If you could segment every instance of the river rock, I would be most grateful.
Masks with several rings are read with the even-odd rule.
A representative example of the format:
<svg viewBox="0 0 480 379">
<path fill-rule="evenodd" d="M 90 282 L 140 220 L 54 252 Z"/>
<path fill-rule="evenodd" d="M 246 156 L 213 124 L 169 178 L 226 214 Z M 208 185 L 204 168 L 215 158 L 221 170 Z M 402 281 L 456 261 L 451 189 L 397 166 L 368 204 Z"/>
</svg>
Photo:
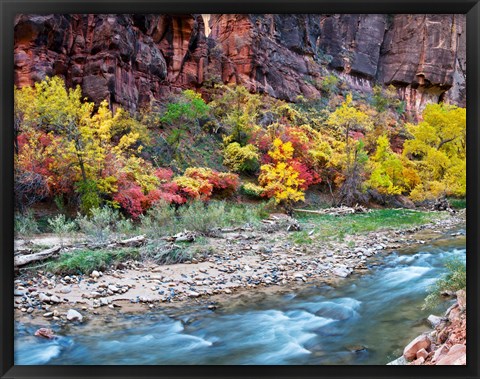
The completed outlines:
<svg viewBox="0 0 480 379">
<path fill-rule="evenodd" d="M 83 320 L 83 316 L 77 311 L 73 309 L 70 309 L 67 313 L 67 315 L 66 316 L 68 321 L 77 321 L 82 322 Z"/>
<path fill-rule="evenodd" d="M 52 329 L 45 328 L 41 328 L 37 330 L 34 335 L 40 337 L 48 339 L 52 339 L 55 337 L 54 333 Z"/>
<path fill-rule="evenodd" d="M 109 290 L 114 293 L 118 292 L 119 290 L 119 288 L 117 286 L 113 285 L 109 285 L 108 287 L 108 291 Z"/>
<path fill-rule="evenodd" d="M 50 302 L 50 297 L 48 296 L 44 293 L 39 293 L 38 297 L 41 302 Z"/>
<path fill-rule="evenodd" d="M 94 269 L 90 275 L 92 278 L 97 279 L 101 276 L 99 272 L 95 270 Z"/>
<path fill-rule="evenodd" d="M 466 294 L 465 290 L 460 290 L 456 292 L 457 300 L 459 306 L 463 311 L 466 307 Z"/>
<path fill-rule="evenodd" d="M 437 365 L 465 365 L 466 363 L 466 346 L 461 344 L 457 344 L 457 345 L 452 346 L 446 355 L 440 359 L 437 363 Z"/>
<path fill-rule="evenodd" d="M 336 267 L 332 270 L 332 272 L 333 274 L 340 277 L 345 278 L 349 276 L 351 273 L 353 271 L 346 266 L 344 265 L 340 265 Z"/>
<path fill-rule="evenodd" d="M 428 316 L 427 320 L 433 328 L 437 327 L 443 320 L 442 318 L 434 315 L 429 315 L 431 316 Z"/>
<path fill-rule="evenodd" d="M 62 301 L 58 296 L 54 295 L 53 294 L 50 298 L 50 302 L 55 303 L 61 303 Z"/>
<path fill-rule="evenodd" d="M 428 357 L 429 353 L 424 349 L 420 349 L 422 350 L 419 350 L 416 354 L 417 359 L 422 358 L 425 360 Z"/>
<path fill-rule="evenodd" d="M 25 294 L 25 292 L 17 289 L 15 289 L 14 292 L 14 296 L 24 296 Z"/>
<path fill-rule="evenodd" d="M 416 357 L 416 355 L 419 350 L 423 349 L 427 350 L 431 345 L 431 342 L 427 335 L 420 335 L 408 344 L 405 348 L 403 354 L 404 358 L 408 361 L 413 361 Z"/>
<path fill-rule="evenodd" d="M 403 356 L 396 359 L 395 360 L 388 363 L 386 364 L 389 365 L 406 365 L 407 363 L 407 362 Z"/>
</svg>

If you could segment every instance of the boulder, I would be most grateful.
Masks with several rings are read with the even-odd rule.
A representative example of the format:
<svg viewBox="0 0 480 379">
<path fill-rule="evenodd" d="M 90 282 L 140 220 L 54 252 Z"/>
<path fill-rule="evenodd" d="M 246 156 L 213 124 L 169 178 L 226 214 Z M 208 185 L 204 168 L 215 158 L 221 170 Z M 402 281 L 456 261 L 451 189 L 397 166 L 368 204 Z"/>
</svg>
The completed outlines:
<svg viewBox="0 0 480 379">
<path fill-rule="evenodd" d="M 82 322 L 83 320 L 83 316 L 77 311 L 73 309 L 70 309 L 67 313 L 67 315 L 66 316 L 68 321 L 77 321 Z"/>
<path fill-rule="evenodd" d="M 332 270 L 332 272 L 333 274 L 340 277 L 345 278 L 349 276 L 351 273 L 353 271 L 346 266 L 344 265 L 340 265 L 336 267 Z"/>
<path fill-rule="evenodd" d="M 53 339 L 55 336 L 53 330 L 48 328 L 41 328 L 37 330 L 34 335 L 40 337 L 48 339 Z"/>
<path fill-rule="evenodd" d="M 418 352 L 422 349 L 428 350 L 431 346 L 431 342 L 427 335 L 420 335 L 408 344 L 405 348 L 403 354 L 404 358 L 408 361 L 411 361 L 415 359 Z"/>
<path fill-rule="evenodd" d="M 460 290 L 456 292 L 457 301 L 459 306 L 462 310 L 466 309 L 466 291 L 464 290 Z"/>
<path fill-rule="evenodd" d="M 422 350 L 417 351 L 416 355 L 417 359 L 422 358 L 425 360 L 428 357 L 429 353 L 424 349 L 420 349 Z"/>
<path fill-rule="evenodd" d="M 461 344 L 457 344 L 457 345 L 452 346 L 448 352 L 435 364 L 439 365 L 465 365 L 466 363 L 466 346 Z"/>
<path fill-rule="evenodd" d="M 435 328 L 444 320 L 442 318 L 434 315 L 429 315 L 431 316 L 428 316 L 427 320 L 432 327 Z"/>
</svg>

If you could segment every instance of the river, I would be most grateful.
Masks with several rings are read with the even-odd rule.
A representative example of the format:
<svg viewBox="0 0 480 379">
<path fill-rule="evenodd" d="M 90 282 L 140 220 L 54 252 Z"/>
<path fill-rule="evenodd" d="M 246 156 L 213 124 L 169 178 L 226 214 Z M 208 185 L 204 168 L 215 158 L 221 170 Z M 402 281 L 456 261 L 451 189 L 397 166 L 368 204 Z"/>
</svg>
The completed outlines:
<svg viewBox="0 0 480 379">
<path fill-rule="evenodd" d="M 363 274 L 357 274 L 332 286 L 319 283 L 307 283 L 302 287 L 283 293 L 260 293 L 242 296 L 212 311 L 203 306 L 152 311 L 141 315 L 120 315 L 108 323 L 90 322 L 80 325 L 53 326 L 58 338 L 54 340 L 47 340 L 32 336 L 39 325 L 15 323 L 15 365 L 49 364 L 54 365 L 163 365 L 211 364 L 254 365 L 260 364 L 275 365 L 283 364 L 298 365 L 383 365 L 401 355 L 404 346 L 415 337 L 430 328 L 425 320 L 431 313 L 441 314 L 452 303 L 447 301 L 434 310 L 421 310 L 429 286 L 445 271 L 444 262 L 451 257 L 465 258 L 465 229 L 457 229 L 440 235 L 429 243 L 379 255 L 369 262 L 370 270 Z"/>
</svg>

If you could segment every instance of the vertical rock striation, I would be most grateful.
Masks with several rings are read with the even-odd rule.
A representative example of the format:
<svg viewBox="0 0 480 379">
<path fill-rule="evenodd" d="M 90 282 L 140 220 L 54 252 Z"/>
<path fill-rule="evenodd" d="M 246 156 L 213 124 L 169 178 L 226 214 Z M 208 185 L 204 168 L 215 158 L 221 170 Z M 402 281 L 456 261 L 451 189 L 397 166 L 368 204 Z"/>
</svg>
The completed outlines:
<svg viewBox="0 0 480 379">
<path fill-rule="evenodd" d="M 15 83 L 19 86 L 31 85 L 47 76 L 60 75 L 64 77 L 68 85 L 80 84 L 85 95 L 96 102 L 107 99 L 114 107 L 117 103 L 133 111 L 180 88 L 200 88 L 211 80 L 242 84 L 252 90 L 290 101 L 296 101 L 299 95 L 312 98 L 321 96 L 322 79 L 334 71 L 352 88 L 369 91 L 374 83 L 395 85 L 411 112 L 418 113 L 427 102 L 446 101 L 465 106 L 465 15 L 319 15 L 229 14 L 137 15 L 19 15 L 15 21 Z"/>
</svg>

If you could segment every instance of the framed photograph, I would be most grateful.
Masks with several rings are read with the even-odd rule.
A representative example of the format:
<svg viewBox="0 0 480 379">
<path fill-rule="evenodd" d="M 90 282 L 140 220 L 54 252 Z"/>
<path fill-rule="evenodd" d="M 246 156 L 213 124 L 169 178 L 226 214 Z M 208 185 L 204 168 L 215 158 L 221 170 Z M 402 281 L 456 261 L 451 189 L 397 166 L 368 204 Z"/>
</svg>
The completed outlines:
<svg viewBox="0 0 480 379">
<path fill-rule="evenodd" d="M 479 5 L 477 1 L 370 2 L 338 1 L 249 1 L 241 3 L 176 1 L 23 2 L 1 1 L 2 35 L 1 228 L 1 377 L 165 377 L 478 378 L 478 276 L 479 50 Z"/>
</svg>

